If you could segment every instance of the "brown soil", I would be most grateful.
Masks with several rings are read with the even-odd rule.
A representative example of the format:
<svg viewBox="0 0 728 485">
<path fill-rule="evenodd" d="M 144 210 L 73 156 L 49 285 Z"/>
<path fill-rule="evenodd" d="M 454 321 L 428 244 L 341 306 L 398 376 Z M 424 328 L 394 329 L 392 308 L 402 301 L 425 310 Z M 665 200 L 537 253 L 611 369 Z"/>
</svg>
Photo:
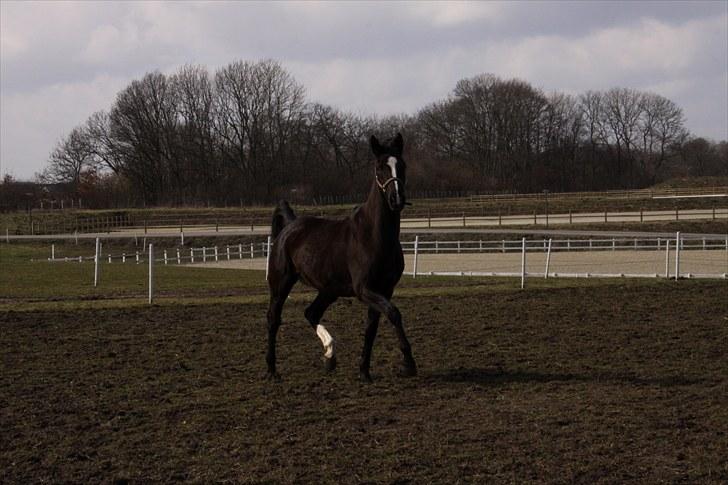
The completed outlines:
<svg viewBox="0 0 728 485">
<path fill-rule="evenodd" d="M 283 383 L 264 382 L 264 306 L 228 304 L 50 312 L 10 312 L 0 315 L 2 367 L 0 375 L 0 483 L 189 481 L 193 482 L 304 483 L 611 482 L 728 482 L 728 364 L 724 347 L 728 339 L 728 286 L 725 282 L 685 281 L 677 282 L 625 282 L 553 289 L 497 290 L 476 286 L 459 296 L 397 298 L 421 373 L 408 380 L 395 375 L 400 358 L 391 327 L 383 323 L 374 349 L 372 386 L 357 382 L 357 360 L 362 342 L 364 308 L 358 303 L 338 302 L 323 320 L 338 342 L 339 370 L 326 376 L 320 361 L 322 350 L 314 332 L 302 321 L 303 304 L 292 301 L 286 305 L 279 343 L 279 366 Z"/>
</svg>

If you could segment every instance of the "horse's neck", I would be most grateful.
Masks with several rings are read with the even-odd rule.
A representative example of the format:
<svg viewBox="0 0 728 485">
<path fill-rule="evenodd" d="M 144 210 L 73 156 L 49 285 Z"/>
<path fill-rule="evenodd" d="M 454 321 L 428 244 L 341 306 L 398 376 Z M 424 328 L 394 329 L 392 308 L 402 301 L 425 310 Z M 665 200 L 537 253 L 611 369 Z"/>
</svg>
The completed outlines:
<svg viewBox="0 0 728 485">
<path fill-rule="evenodd" d="M 367 199 L 360 212 L 362 214 L 363 222 L 368 228 L 373 237 L 381 244 L 385 245 L 399 240 L 400 226 L 400 214 L 389 209 L 377 185 L 373 183 Z"/>
</svg>

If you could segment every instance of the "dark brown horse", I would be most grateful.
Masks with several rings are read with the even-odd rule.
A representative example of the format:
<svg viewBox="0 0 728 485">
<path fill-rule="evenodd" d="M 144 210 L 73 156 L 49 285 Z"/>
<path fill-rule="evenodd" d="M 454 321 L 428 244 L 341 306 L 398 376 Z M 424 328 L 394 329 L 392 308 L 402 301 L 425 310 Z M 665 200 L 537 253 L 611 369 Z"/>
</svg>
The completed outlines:
<svg viewBox="0 0 728 485">
<path fill-rule="evenodd" d="M 279 379 L 276 369 L 276 337 L 281 321 L 282 308 L 291 289 L 298 280 L 318 290 L 317 298 L 305 309 L 304 315 L 321 340 L 325 350 L 324 359 L 326 370 L 333 371 L 336 366 L 334 340 L 320 321 L 327 308 L 340 297 L 355 297 L 368 306 L 368 319 L 360 365 L 360 380 L 371 381 L 369 369 L 372 347 L 377 333 L 380 315 L 384 314 L 394 327 L 404 359 L 401 374 L 407 376 L 416 375 L 416 365 L 404 331 L 400 311 L 389 301 L 404 269 L 404 258 L 399 240 L 400 226 L 400 212 L 405 206 L 406 167 L 402 158 L 403 140 L 400 133 L 390 141 L 381 145 L 374 135 L 369 140 L 375 159 L 371 188 L 366 202 L 351 215 L 341 220 L 336 220 L 314 217 L 296 217 L 287 203 L 282 200 L 274 211 L 271 230 L 273 241 L 269 262 L 269 275 L 270 301 L 268 313 L 268 347 L 266 359 L 269 379 Z"/>
</svg>

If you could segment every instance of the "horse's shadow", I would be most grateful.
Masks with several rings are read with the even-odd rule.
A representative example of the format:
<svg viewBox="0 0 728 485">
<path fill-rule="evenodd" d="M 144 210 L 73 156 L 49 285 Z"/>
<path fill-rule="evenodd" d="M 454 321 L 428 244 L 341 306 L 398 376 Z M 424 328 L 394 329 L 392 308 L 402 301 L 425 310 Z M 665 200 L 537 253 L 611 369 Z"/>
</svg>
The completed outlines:
<svg viewBox="0 0 728 485">
<path fill-rule="evenodd" d="M 427 380 L 435 382 L 468 383 L 486 386 L 496 386 L 517 383 L 562 383 L 577 382 L 617 384 L 636 386 L 646 386 L 669 387 L 686 386 L 704 383 L 709 380 L 702 378 L 690 378 L 682 376 L 641 377 L 631 373 L 596 372 L 587 374 L 538 372 L 528 371 L 511 371 L 501 368 L 461 368 L 435 371 L 426 376 Z"/>
</svg>

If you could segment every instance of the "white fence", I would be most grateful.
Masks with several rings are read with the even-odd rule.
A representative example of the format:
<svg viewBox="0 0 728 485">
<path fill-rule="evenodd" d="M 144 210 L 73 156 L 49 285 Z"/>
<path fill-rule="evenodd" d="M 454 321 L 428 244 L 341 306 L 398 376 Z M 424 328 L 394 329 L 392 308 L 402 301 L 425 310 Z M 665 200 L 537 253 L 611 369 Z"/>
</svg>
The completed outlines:
<svg viewBox="0 0 728 485">
<path fill-rule="evenodd" d="M 470 240 L 441 241 L 437 240 L 421 240 L 419 236 L 412 242 L 403 243 L 407 274 L 414 277 L 422 275 L 485 276 L 519 276 L 523 279 L 530 277 L 638 277 L 693 278 L 728 278 L 728 237 L 699 238 L 682 237 L 678 232 L 674 238 L 654 237 L 570 239 Z"/>
<path fill-rule="evenodd" d="M 728 237 L 684 237 L 678 233 L 673 237 L 590 238 L 470 240 L 423 240 L 418 236 L 412 241 L 402 243 L 405 259 L 405 274 L 414 277 L 428 275 L 457 276 L 495 276 L 520 277 L 522 288 L 528 278 L 579 277 L 626 277 L 701 278 L 728 278 Z M 154 265 L 197 265 L 248 269 L 265 270 L 267 280 L 267 262 L 270 246 L 270 236 L 267 241 L 223 246 L 157 249 L 150 243 L 144 252 L 104 254 L 102 242 L 97 238 L 93 256 L 55 258 L 55 246 L 51 246 L 49 261 L 81 262 L 94 261 L 94 287 L 99 283 L 101 262 L 139 264 L 148 263 L 149 303 L 154 299 Z"/>
</svg>

